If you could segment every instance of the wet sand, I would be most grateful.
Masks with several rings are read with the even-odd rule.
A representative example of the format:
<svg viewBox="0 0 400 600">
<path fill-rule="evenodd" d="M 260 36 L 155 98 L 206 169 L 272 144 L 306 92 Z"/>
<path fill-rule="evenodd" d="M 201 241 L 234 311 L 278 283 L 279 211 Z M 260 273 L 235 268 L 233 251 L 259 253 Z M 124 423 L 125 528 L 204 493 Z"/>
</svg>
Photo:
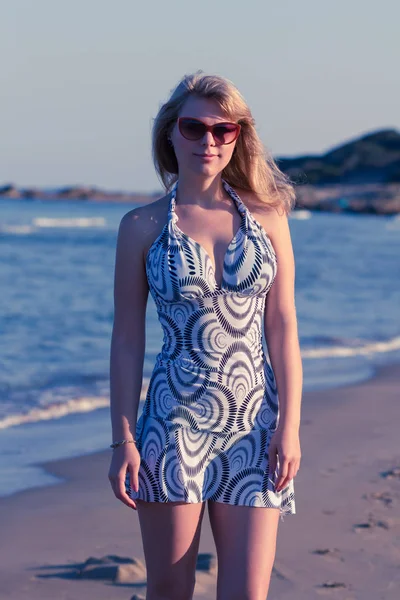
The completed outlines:
<svg viewBox="0 0 400 600">
<path fill-rule="evenodd" d="M 400 364 L 381 368 L 373 379 L 359 384 L 321 391 L 306 392 L 303 397 L 301 431 L 302 464 L 295 479 L 296 515 L 286 515 L 279 525 L 276 557 L 268 600 L 311 600 L 323 597 L 346 600 L 397 600 L 400 596 L 400 401 Z M 100 453 L 47 463 L 42 467 L 64 480 L 59 484 L 20 492 L 0 500 L 0 600 L 89 600 L 145 598 L 145 575 L 143 554 L 137 513 L 122 504 L 113 496 L 107 477 L 111 449 Z M 215 600 L 216 569 L 212 567 L 215 550 L 206 510 L 201 536 L 195 600 Z M 108 556 L 102 563 L 96 562 L 82 571 L 83 564 L 91 557 L 98 559 Z"/>
</svg>

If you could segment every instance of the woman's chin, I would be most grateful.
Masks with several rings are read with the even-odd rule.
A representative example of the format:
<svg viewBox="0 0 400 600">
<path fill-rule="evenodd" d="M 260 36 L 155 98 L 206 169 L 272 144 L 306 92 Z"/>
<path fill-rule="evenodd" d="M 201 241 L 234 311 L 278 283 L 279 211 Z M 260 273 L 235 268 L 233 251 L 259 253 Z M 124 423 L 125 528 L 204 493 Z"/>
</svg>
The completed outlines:
<svg viewBox="0 0 400 600">
<path fill-rule="evenodd" d="M 195 173 L 210 176 L 216 175 L 221 171 L 220 166 L 221 165 L 202 163 L 200 163 L 195 165 L 191 165 L 191 170 Z"/>
</svg>

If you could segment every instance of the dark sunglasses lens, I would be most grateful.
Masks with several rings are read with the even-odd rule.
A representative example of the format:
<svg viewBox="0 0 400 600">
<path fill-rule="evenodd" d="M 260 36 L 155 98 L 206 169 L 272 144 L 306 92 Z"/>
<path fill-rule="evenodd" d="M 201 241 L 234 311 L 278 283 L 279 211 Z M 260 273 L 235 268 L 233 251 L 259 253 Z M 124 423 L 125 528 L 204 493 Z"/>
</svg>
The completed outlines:
<svg viewBox="0 0 400 600">
<path fill-rule="evenodd" d="M 222 124 L 220 125 L 215 125 L 213 131 L 214 137 L 218 143 L 223 144 L 227 144 L 233 142 L 237 134 L 237 126 L 234 124 Z"/>
<path fill-rule="evenodd" d="M 179 128 L 182 135 L 186 138 L 190 140 L 197 140 L 201 139 L 204 135 L 206 130 L 204 125 L 200 122 L 194 120 L 188 119 L 181 119 L 179 124 Z"/>
</svg>

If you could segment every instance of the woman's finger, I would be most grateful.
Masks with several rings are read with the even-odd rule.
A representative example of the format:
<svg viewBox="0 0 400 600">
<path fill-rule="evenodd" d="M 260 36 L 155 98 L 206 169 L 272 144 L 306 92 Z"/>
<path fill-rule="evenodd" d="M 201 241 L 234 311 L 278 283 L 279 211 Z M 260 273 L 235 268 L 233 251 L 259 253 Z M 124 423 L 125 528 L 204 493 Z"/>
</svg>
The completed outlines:
<svg viewBox="0 0 400 600">
<path fill-rule="evenodd" d="M 128 468 L 129 476 L 131 488 L 137 493 L 139 490 L 139 479 L 138 475 L 139 471 L 139 468 L 134 465 L 130 464 L 129 463 Z"/>
<path fill-rule="evenodd" d="M 289 461 L 286 459 L 280 459 L 279 462 L 280 467 L 279 469 L 275 487 L 275 489 L 277 492 L 281 491 L 283 482 L 284 482 L 287 476 L 289 467 Z"/>
<path fill-rule="evenodd" d="M 127 505 L 127 506 L 136 510 L 136 504 L 128 495 L 126 491 L 125 484 L 125 478 L 120 476 L 114 480 L 113 488 L 115 496 L 122 502 Z"/>
<path fill-rule="evenodd" d="M 296 465 L 295 461 L 289 461 L 288 465 L 288 469 L 286 477 L 280 482 L 280 489 L 284 489 L 290 482 L 294 477 L 296 472 Z"/>
</svg>

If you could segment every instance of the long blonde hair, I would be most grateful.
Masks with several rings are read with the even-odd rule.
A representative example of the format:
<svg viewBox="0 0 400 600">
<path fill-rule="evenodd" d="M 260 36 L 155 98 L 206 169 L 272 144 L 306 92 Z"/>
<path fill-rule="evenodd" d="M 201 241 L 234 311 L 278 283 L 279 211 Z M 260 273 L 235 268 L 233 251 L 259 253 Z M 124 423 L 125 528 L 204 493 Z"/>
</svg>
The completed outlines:
<svg viewBox="0 0 400 600">
<path fill-rule="evenodd" d="M 294 188 L 288 177 L 279 169 L 272 156 L 261 141 L 255 128 L 255 121 L 247 104 L 237 88 L 230 80 L 218 75 L 208 75 L 200 71 L 184 76 L 173 91 L 168 101 L 163 104 L 154 120 L 152 135 L 152 154 L 155 168 L 166 191 L 170 191 L 173 185 L 178 180 L 178 163 L 173 148 L 167 140 L 185 102 L 190 95 L 216 100 L 229 119 L 241 124 L 241 132 L 237 141 L 235 150 L 229 163 L 223 171 L 221 175 L 231 186 L 253 192 L 259 200 L 272 206 L 283 208 L 287 215 L 295 205 L 295 193 Z"/>
</svg>

